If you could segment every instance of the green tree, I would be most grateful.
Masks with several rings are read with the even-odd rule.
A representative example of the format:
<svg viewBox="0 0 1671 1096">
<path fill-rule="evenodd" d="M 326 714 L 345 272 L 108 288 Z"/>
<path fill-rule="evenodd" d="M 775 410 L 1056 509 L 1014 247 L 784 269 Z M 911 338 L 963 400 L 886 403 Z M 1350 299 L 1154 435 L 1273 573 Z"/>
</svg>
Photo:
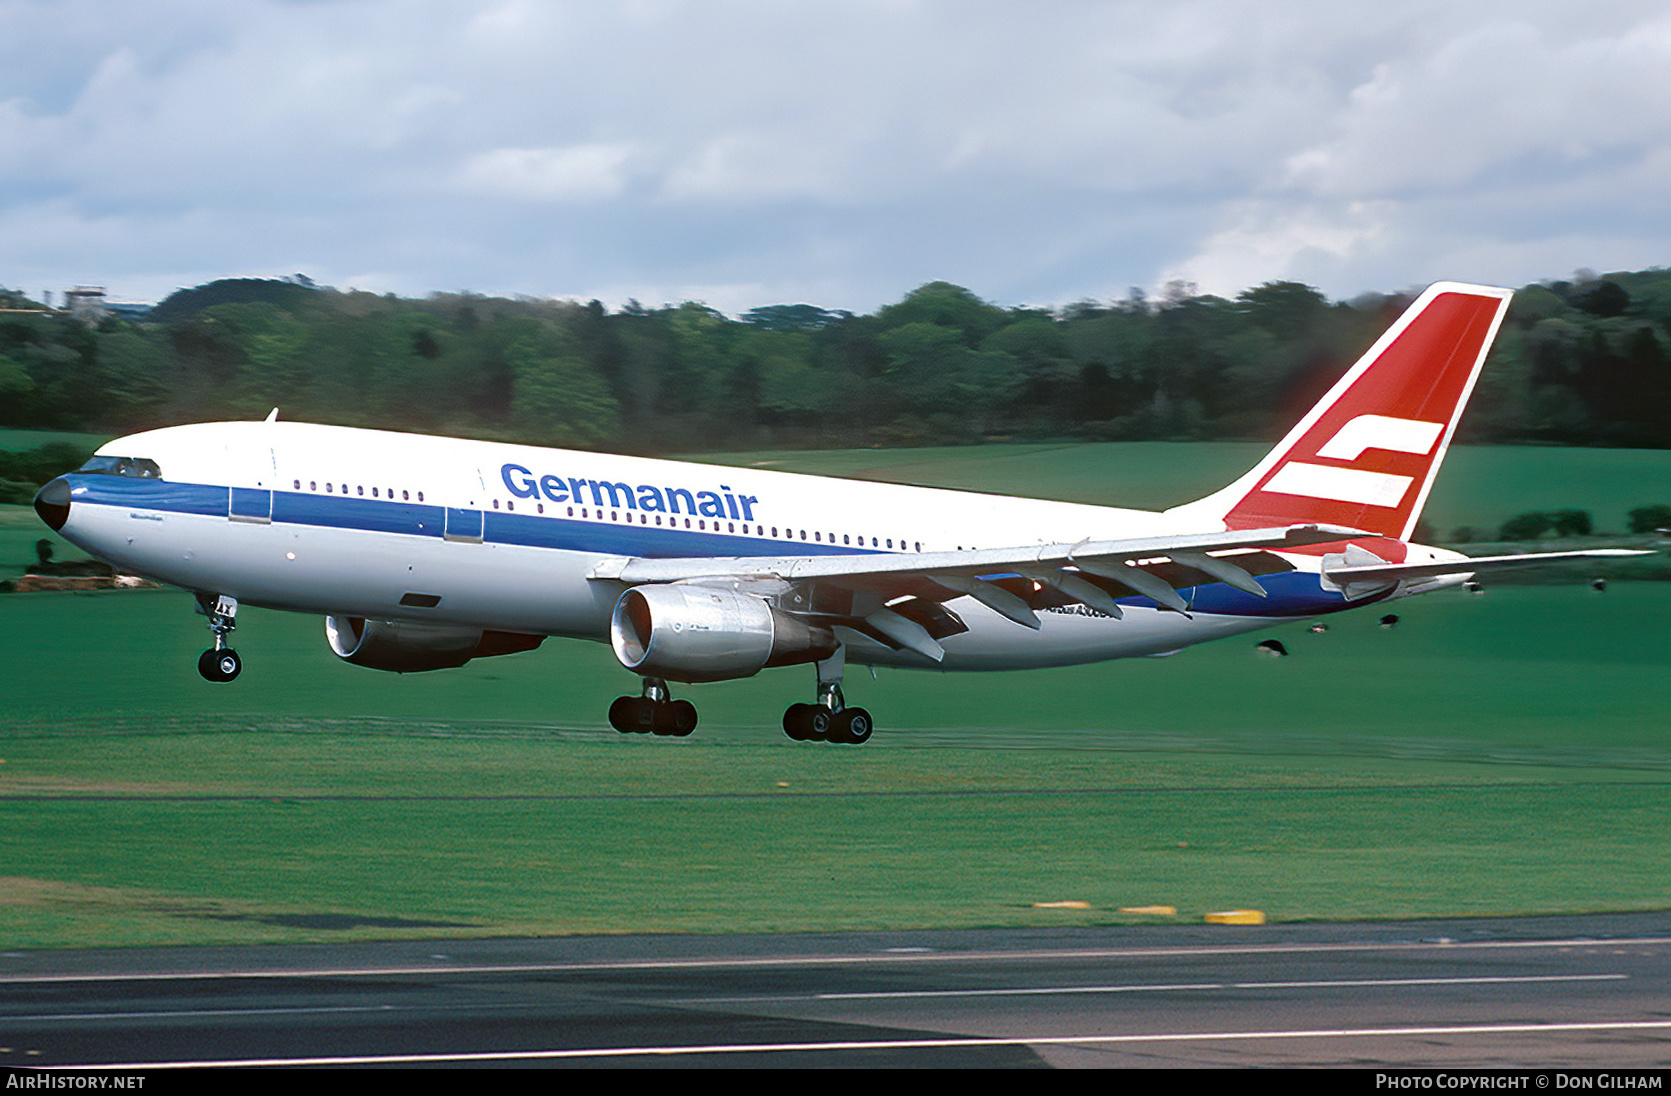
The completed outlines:
<svg viewBox="0 0 1671 1096">
<path fill-rule="evenodd" d="M 877 318 L 884 330 L 908 325 L 927 324 L 956 331 L 963 345 L 972 349 L 1006 323 L 1009 317 L 1004 310 L 981 299 L 967 289 L 942 280 L 926 284 L 912 291 L 899 303 L 882 308 Z"/>
<path fill-rule="evenodd" d="M 1505 541 L 1527 541 L 1536 539 L 1542 536 L 1552 528 L 1553 524 L 1549 515 L 1541 512 L 1527 512 L 1513 517 L 1503 524 L 1499 533 L 1499 539 Z"/>
<path fill-rule="evenodd" d="M 1276 281 L 1243 291 L 1234 300 L 1251 322 L 1283 340 L 1299 340 L 1315 330 L 1328 310 L 1328 301 L 1316 290 L 1299 282 Z"/>
<path fill-rule="evenodd" d="M 1658 504 L 1630 510 L 1628 516 L 1630 533 L 1637 534 L 1651 533 L 1662 529 L 1671 528 L 1671 505 Z"/>
</svg>

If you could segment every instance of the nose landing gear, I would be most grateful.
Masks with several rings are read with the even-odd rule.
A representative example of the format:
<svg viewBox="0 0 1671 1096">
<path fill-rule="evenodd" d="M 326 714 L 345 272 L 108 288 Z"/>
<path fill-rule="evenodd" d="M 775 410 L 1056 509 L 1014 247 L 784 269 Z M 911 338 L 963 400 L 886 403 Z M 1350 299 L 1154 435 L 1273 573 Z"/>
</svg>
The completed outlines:
<svg viewBox="0 0 1671 1096">
<path fill-rule="evenodd" d="M 198 671 L 205 680 L 220 683 L 233 681 L 241 672 L 241 659 L 235 650 L 226 645 L 226 636 L 236 628 L 235 620 L 238 606 L 236 599 L 223 595 L 197 594 L 198 610 L 208 616 L 208 625 L 214 637 L 212 648 L 203 651 L 198 660 Z"/>
</svg>

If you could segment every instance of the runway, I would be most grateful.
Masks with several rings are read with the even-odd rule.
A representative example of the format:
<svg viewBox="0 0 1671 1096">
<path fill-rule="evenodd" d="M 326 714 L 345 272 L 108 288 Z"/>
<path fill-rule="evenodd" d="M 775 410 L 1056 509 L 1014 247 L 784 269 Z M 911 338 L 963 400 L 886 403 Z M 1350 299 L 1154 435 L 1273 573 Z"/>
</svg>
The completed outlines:
<svg viewBox="0 0 1671 1096">
<path fill-rule="evenodd" d="M 668 936 L 401 942 L 362 945 L 14 953 L 0 954 L 0 1066 L 101 1067 L 130 1073 L 196 1066 L 1064 1067 L 1247 1066 L 1645 1068 L 1671 1063 L 1671 914 L 1653 914 L 1498 920 L 1258 927 L 1168 926 L 1061 931 L 944 931 L 729 937 Z"/>
</svg>

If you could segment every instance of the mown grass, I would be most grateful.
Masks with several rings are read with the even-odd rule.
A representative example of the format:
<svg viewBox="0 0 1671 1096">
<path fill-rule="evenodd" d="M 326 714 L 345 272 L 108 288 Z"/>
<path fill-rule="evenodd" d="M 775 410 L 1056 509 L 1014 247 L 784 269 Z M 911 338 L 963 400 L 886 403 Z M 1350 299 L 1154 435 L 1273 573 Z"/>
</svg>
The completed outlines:
<svg viewBox="0 0 1671 1096">
<path fill-rule="evenodd" d="M 192 664 L 205 635 L 184 594 L 19 595 L 4 600 L 0 644 L 13 686 L 0 726 L 0 936 L 12 947 L 370 937 L 1112 923 L 1121 905 L 1173 904 L 1187 920 L 1217 908 L 1254 906 L 1276 919 L 1442 916 L 1671 907 L 1671 648 L 1662 641 L 1671 588 L 1637 583 L 1607 591 L 1515 588 L 1404 601 L 1398 628 L 1378 628 L 1374 611 L 1335 618 L 1328 634 L 1276 629 L 1295 654 L 1280 661 L 1255 655 L 1252 637 L 1206 645 L 1175 657 L 1035 673 L 966 676 L 855 671 L 848 693 L 879 716 L 877 739 L 860 749 L 789 743 L 774 726 L 779 710 L 811 684 L 802 668 L 686 691 L 702 708 L 704 726 L 684 742 L 615 735 L 602 724 L 607 699 L 632 683 L 601 646 L 553 641 L 539 651 L 427 675 L 378 675 L 331 659 L 313 619 L 249 610 L 237 634 L 249 668 L 231 687 L 200 682 Z M 1088 911 L 1034 909 L 1035 901 L 1087 901 Z"/>
<path fill-rule="evenodd" d="M 1276 919 L 1394 917 L 1651 908 L 1666 906 L 1665 783 L 1410 778 L 1390 785 L 1356 785 L 1335 773 L 1315 784 L 1263 786 L 1257 772 L 1229 782 L 1210 761 L 1191 768 L 1196 787 L 1157 789 L 1139 757 L 1102 757 L 1101 790 L 859 792 L 854 772 L 826 778 L 837 788 L 797 792 L 797 778 L 821 764 L 805 756 L 733 749 L 684 751 L 682 770 L 740 769 L 763 784 L 755 793 L 513 799 L 442 793 L 432 781 L 393 785 L 389 796 L 343 799 L 267 796 L 219 800 L 5 801 L 0 812 L 18 844 L 10 873 L 59 885 L 0 905 L 8 945 L 307 939 L 345 936 L 696 932 L 1114 923 L 1121 905 L 1170 903 L 1188 920 L 1214 909 L 1258 907 Z M 631 746 L 610 757 L 577 750 L 584 769 L 563 758 L 546 759 L 538 771 L 587 783 L 632 761 Z M 375 768 L 388 743 L 359 750 L 326 736 L 317 744 Z M 1043 785 L 1054 782 L 1048 753 L 1011 760 Z M 1068 899 L 1090 902 L 1091 911 L 1038 910 L 1032 903 Z M 921 781 L 937 785 L 946 773 L 895 757 Z M 71 850 L 50 848 L 68 836 L 88 839 Z M 343 924 L 323 931 L 306 923 L 309 917 Z"/>
</svg>

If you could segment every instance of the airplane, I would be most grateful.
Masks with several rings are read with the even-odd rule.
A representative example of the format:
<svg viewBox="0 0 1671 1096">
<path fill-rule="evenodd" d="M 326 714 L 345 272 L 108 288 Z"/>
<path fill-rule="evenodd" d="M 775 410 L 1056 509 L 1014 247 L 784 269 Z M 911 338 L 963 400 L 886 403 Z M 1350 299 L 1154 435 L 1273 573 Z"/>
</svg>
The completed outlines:
<svg viewBox="0 0 1671 1096">
<path fill-rule="evenodd" d="M 227 642 L 242 604 L 323 615 L 330 650 L 352 664 L 393 672 L 429 671 L 536 648 L 550 635 L 609 642 L 623 668 L 641 677 L 640 693 L 617 697 L 607 713 L 616 730 L 684 737 L 697 726 L 697 709 L 668 686 L 744 678 L 771 666 L 812 665 L 815 701 L 790 704 L 781 721 L 789 738 L 857 745 L 872 737 L 871 713 L 844 700 L 846 664 L 965 671 L 1021 669 L 1170 654 L 1196 643 L 1459 585 L 1480 571 L 1574 557 L 1639 554 L 1615 548 L 1478 558 L 1409 541 L 1513 291 L 1444 281 L 1428 288 L 1273 450 L 1246 474 L 1212 495 L 1161 513 L 700 464 L 281 421 L 200 423 L 146 431 L 106 443 L 84 467 L 42 486 L 34 506 L 49 527 L 114 567 L 191 591 L 214 639 L 198 666 L 209 682 L 235 680 L 243 660 Z"/>
</svg>

